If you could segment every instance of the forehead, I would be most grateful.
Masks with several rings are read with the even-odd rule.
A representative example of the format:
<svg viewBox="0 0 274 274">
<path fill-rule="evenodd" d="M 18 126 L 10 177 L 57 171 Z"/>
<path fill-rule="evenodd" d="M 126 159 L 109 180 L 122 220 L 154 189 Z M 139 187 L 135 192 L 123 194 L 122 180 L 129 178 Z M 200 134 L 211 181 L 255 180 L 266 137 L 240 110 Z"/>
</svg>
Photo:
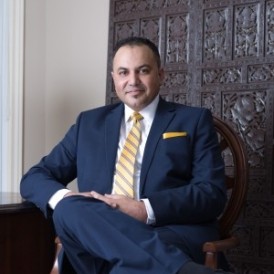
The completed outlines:
<svg viewBox="0 0 274 274">
<path fill-rule="evenodd" d="M 151 65 L 155 63 L 156 65 L 156 59 L 151 49 L 145 45 L 125 45 L 120 48 L 116 53 L 113 59 L 113 67 L 117 67 L 123 66 L 125 67 L 133 65 L 142 65 L 147 64 Z"/>
</svg>

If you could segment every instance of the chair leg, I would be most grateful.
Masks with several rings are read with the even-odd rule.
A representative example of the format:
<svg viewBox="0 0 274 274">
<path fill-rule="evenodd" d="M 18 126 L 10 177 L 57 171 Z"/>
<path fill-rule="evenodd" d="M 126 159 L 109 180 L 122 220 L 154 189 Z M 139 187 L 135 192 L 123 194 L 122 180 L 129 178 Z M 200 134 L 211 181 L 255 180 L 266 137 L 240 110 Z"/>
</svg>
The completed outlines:
<svg viewBox="0 0 274 274">
<path fill-rule="evenodd" d="M 59 238 L 57 236 L 55 240 L 56 248 L 55 259 L 53 267 L 50 273 L 51 274 L 57 274 L 59 273 L 58 266 L 58 256 L 62 247 L 62 245 Z"/>
<path fill-rule="evenodd" d="M 206 252 L 205 257 L 205 266 L 206 266 L 214 270 L 217 268 L 217 253 L 213 252 Z"/>
</svg>

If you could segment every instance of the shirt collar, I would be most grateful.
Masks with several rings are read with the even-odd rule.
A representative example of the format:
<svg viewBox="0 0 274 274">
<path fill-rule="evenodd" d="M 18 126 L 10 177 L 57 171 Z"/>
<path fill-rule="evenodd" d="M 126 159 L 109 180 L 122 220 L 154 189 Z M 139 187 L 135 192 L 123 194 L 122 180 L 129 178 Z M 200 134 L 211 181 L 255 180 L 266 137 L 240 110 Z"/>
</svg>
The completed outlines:
<svg viewBox="0 0 274 274">
<path fill-rule="evenodd" d="M 143 119 L 147 122 L 153 121 L 153 120 L 155 116 L 156 111 L 159 100 L 159 96 L 158 94 L 150 104 L 140 111 L 138 112 L 145 118 Z M 125 110 L 124 114 L 125 122 L 128 122 L 130 118 L 130 117 L 134 111 L 126 105 L 125 106 Z"/>
</svg>

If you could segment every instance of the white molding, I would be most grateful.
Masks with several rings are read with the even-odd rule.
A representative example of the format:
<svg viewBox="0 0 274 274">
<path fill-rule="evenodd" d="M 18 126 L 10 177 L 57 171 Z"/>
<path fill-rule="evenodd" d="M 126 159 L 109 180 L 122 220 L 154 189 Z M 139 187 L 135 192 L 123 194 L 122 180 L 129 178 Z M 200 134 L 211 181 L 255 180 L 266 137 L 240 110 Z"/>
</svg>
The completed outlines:
<svg viewBox="0 0 274 274">
<path fill-rule="evenodd" d="M 0 188 L 2 192 L 19 192 L 19 185 L 22 174 L 23 126 L 23 70 L 24 48 L 24 0 L 3 0 L 3 20 L 2 25 L 4 26 L 2 34 L 2 47 L 0 52 L 2 61 L 1 70 L 0 69 L 2 79 L 1 88 L 1 137 L 1 179 Z"/>
</svg>

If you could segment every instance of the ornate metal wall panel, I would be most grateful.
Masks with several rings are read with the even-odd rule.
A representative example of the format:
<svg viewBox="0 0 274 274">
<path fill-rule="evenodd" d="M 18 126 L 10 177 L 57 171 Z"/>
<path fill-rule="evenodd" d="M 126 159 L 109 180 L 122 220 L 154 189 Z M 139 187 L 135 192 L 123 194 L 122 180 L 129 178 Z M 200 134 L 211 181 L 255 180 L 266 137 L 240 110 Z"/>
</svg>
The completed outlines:
<svg viewBox="0 0 274 274">
<path fill-rule="evenodd" d="M 274 98 L 274 0 L 265 1 L 261 0 L 221 0 L 110 0 L 109 47 L 109 59 L 106 103 L 117 101 L 110 74 L 113 45 L 120 39 L 129 36 L 138 35 L 147 37 L 154 41 L 159 47 L 162 61 L 166 71 L 166 79 L 161 89 L 161 95 L 168 100 L 190 105 L 195 105 L 209 108 L 213 113 L 231 124 L 245 142 L 248 153 L 250 170 L 249 187 L 247 201 L 242 213 L 234 229 L 241 239 L 241 246 L 226 254 L 237 273 L 269 274 L 274 272 L 274 186 L 273 171 L 274 153 L 273 144 L 274 128 L 273 124 Z"/>
</svg>

